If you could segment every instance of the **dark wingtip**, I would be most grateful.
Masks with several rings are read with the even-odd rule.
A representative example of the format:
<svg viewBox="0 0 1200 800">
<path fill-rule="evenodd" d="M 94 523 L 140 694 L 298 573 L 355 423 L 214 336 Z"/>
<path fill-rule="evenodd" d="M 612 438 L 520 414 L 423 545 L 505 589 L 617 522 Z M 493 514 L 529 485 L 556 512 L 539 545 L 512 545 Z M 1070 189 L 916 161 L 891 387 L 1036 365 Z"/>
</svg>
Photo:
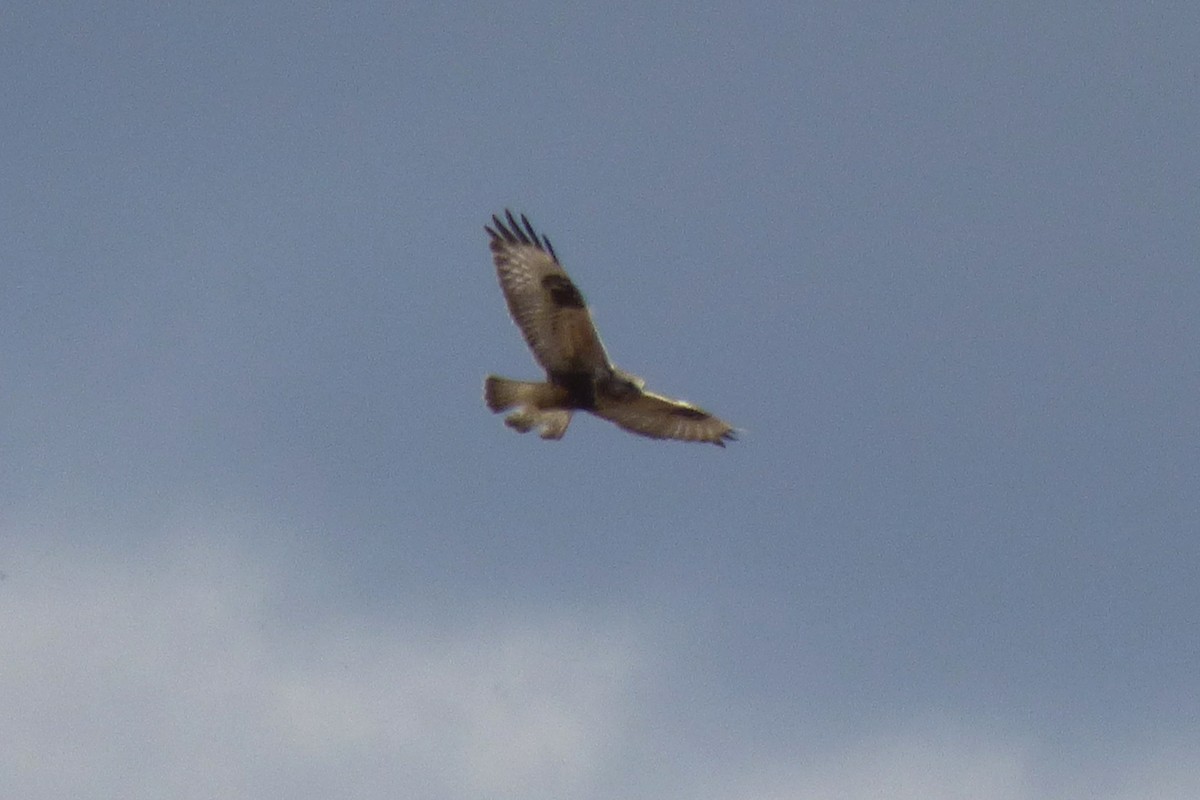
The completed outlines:
<svg viewBox="0 0 1200 800">
<path fill-rule="evenodd" d="M 529 244 L 539 248 L 549 255 L 557 262 L 557 256 L 547 236 L 538 234 L 525 214 L 521 214 L 518 221 L 517 216 L 507 207 L 504 211 L 504 220 L 494 214 L 492 216 L 493 226 L 485 226 L 485 230 L 495 243 L 500 240 L 514 244 Z"/>
<path fill-rule="evenodd" d="M 509 224 L 509 230 L 518 241 L 526 244 L 530 243 L 528 238 L 522 230 L 511 210 L 506 209 L 505 214 Z M 533 243 L 536 244 L 536 238 Z"/>
<path fill-rule="evenodd" d="M 509 238 L 508 232 L 503 223 L 494 213 L 491 218 L 493 223 L 492 226 L 485 226 L 485 231 L 489 234 L 493 241 L 508 240 Z"/>
<path fill-rule="evenodd" d="M 520 219 L 522 224 L 529 235 L 534 241 L 538 241 L 538 235 L 534 230 L 526 215 L 521 213 Z"/>
</svg>

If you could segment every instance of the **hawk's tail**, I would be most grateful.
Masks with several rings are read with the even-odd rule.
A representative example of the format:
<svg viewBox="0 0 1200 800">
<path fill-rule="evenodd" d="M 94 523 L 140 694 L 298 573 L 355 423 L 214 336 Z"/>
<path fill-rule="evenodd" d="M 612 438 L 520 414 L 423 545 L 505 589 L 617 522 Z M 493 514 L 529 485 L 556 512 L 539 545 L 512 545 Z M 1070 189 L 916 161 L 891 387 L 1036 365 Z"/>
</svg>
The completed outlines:
<svg viewBox="0 0 1200 800">
<path fill-rule="evenodd" d="M 494 412 L 499 412 L 518 405 L 516 410 L 505 419 L 506 425 L 522 433 L 538 428 L 542 439 L 559 439 L 565 434 L 571 418 L 571 410 L 561 406 L 567 399 L 564 389 L 548 383 L 519 381 L 495 376 L 488 376 L 485 381 L 484 398 L 488 408 Z"/>
<path fill-rule="evenodd" d="M 551 387 L 544 383 L 519 381 L 492 375 L 486 378 L 484 388 L 484 399 L 489 409 L 494 412 L 499 412 L 514 406 L 522 405 L 541 406 L 547 398 L 545 396 Z"/>
</svg>

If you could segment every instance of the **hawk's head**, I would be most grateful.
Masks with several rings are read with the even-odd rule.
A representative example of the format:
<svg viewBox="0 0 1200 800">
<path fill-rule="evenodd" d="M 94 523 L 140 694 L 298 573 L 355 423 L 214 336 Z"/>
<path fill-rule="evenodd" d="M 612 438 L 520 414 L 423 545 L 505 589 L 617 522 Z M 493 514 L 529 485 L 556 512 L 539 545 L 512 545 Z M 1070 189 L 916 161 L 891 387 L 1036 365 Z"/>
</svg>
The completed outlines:
<svg viewBox="0 0 1200 800">
<path fill-rule="evenodd" d="M 639 377 L 626 372 L 613 366 L 611 372 L 604 382 L 604 390 L 607 395 L 616 397 L 637 395 L 643 392 L 645 384 L 644 380 Z"/>
</svg>

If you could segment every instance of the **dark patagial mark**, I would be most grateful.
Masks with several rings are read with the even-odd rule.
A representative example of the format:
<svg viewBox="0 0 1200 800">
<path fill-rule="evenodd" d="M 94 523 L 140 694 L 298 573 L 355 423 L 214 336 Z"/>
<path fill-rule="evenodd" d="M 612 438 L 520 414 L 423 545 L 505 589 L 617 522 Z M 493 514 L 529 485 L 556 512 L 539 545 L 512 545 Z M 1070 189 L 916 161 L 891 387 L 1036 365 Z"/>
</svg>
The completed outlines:
<svg viewBox="0 0 1200 800">
<path fill-rule="evenodd" d="M 552 274 L 544 277 L 541 282 L 543 287 L 548 293 L 554 305 L 561 308 L 583 309 L 585 304 L 580 292 L 566 276 L 558 274 Z"/>
</svg>

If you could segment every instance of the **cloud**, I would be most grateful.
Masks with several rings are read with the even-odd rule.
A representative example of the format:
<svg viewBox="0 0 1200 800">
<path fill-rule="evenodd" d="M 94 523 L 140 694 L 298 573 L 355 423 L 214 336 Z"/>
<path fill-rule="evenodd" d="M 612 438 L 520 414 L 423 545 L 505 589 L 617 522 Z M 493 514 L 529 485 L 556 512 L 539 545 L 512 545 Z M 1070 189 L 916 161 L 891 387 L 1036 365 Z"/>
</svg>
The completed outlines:
<svg viewBox="0 0 1200 800">
<path fill-rule="evenodd" d="M 1048 742 L 1035 747 L 1032 735 L 984 733 L 981 726 L 933 714 L 891 725 L 890 729 L 826 748 L 777 752 L 741 767 L 717 793 L 705 796 L 747 800 L 942 800 L 1130 800 L 1137 798 L 1177 800 L 1200 797 L 1200 746 L 1171 739 L 1112 745 L 1120 739 L 1117 731 L 1107 743 L 1108 758 L 1096 756 L 1066 768 Z"/>
<path fill-rule="evenodd" d="M 1082 788 L 1070 796 L 1081 798 L 1103 797 L 1112 800 L 1189 800 L 1200 797 L 1200 747 L 1194 734 L 1185 740 L 1174 738 L 1145 747 L 1131 748 L 1134 752 L 1133 758 L 1114 773 L 1106 775 L 1105 786 L 1097 788 L 1095 781 L 1078 781 Z"/>
<path fill-rule="evenodd" d="M 680 796 L 726 800 L 933 800 L 968 797 L 978 800 L 1131 800 L 1144 797 L 1175 800 L 1200 796 L 1200 748 L 1181 740 L 1122 742 L 1117 731 L 1104 751 L 1123 755 L 1064 767 L 1032 732 L 996 732 L 953 713 L 919 715 L 818 745 L 819 733 L 801 728 L 763 753 L 713 755 L 702 730 L 689 740 L 688 711 L 654 688 L 668 685 L 682 655 L 659 652 L 661 638 L 595 611 L 497 608 L 486 617 L 429 625 L 427 608 L 382 615 L 330 599 L 318 564 L 306 563 L 262 525 L 211 523 L 179 526 L 159 537 L 56 536 L 33 530 L 0 530 L 0 796 L 30 798 L 284 797 L 617 798 Z M 123 549 L 112 541 L 140 541 Z"/>
<path fill-rule="evenodd" d="M 328 797 L 333 796 L 562 797 L 591 782 L 621 730 L 639 660 L 637 637 L 597 620 L 513 613 L 473 625 L 424 630 L 403 621 L 324 616 L 313 620 L 289 613 L 281 560 L 258 555 L 209 530 L 194 529 L 116 557 L 51 543 L 33 547 L 4 536 L 4 580 L 0 582 L 0 708 L 0 795 L 11 797 Z"/>
<path fill-rule="evenodd" d="M 945 800 L 968 797 L 977 800 L 1025 800 L 1032 797 L 1028 787 L 1028 755 L 1024 748 L 1004 740 L 985 738 L 965 727 L 946 723 L 910 722 L 889 733 L 870 735 L 838 747 L 812 752 L 797 752 L 790 757 L 777 754 L 737 782 L 726 796 L 742 800 L 870 800 Z"/>
</svg>

